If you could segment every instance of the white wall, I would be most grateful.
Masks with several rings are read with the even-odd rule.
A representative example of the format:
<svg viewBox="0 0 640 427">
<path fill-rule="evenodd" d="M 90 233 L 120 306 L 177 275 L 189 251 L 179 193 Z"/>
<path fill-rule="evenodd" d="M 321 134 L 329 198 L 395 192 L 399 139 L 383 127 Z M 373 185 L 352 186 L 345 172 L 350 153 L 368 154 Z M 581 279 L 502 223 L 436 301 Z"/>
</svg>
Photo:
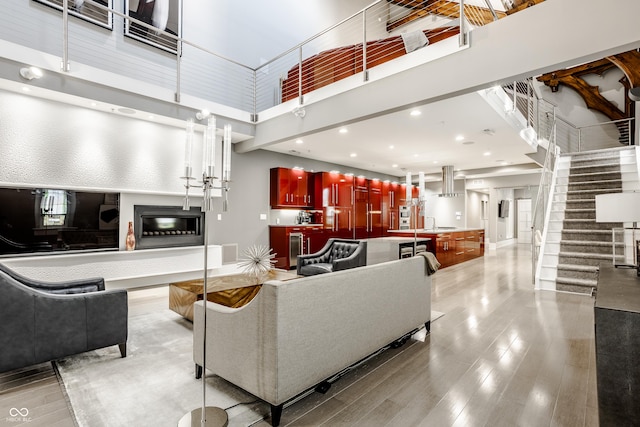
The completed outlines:
<svg viewBox="0 0 640 427">
<path fill-rule="evenodd" d="M 426 200 L 425 211 L 425 216 L 430 217 L 436 217 L 436 227 L 455 227 L 462 228 L 467 227 L 466 214 L 465 181 L 460 179 L 454 181 L 454 192 L 459 194 L 457 197 L 439 197 L 438 194 L 442 192 L 442 182 L 425 182 L 425 196 Z"/>
<path fill-rule="evenodd" d="M 120 225 L 119 232 L 120 252 L 87 253 L 7 258 L 2 260 L 25 274 L 46 276 L 49 280 L 100 275 L 106 279 L 110 287 L 140 286 L 198 277 L 202 268 L 202 247 L 174 248 L 152 251 L 138 251 L 133 255 L 123 252 L 128 221 L 133 220 L 133 206 L 137 204 L 182 206 L 183 183 L 178 177 L 182 174 L 184 150 L 184 130 L 150 122 L 8 92 L 0 91 L 0 186 L 13 187 L 39 187 L 120 192 Z M 221 266 L 221 248 L 213 248 L 209 256 L 211 268 Z M 201 152 L 201 143 L 195 142 L 194 153 Z M 193 205 L 197 206 L 201 200 L 195 192 Z M 195 153 L 193 161 L 197 164 L 200 157 Z M 9 205 L 1 209 L 12 209 Z"/>
</svg>

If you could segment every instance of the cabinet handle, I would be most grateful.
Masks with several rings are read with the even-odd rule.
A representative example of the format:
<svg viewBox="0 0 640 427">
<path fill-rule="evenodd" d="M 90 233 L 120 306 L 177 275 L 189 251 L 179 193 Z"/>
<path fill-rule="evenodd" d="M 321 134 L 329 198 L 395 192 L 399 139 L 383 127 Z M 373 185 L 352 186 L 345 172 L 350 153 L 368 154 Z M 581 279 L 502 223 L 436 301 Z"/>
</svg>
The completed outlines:
<svg viewBox="0 0 640 427">
<path fill-rule="evenodd" d="M 310 239 L 308 236 L 307 241 L 307 252 L 305 253 L 309 254 L 311 253 L 310 248 Z"/>
<path fill-rule="evenodd" d="M 352 230 L 351 223 L 351 211 L 348 211 L 348 230 L 350 231 Z"/>
</svg>

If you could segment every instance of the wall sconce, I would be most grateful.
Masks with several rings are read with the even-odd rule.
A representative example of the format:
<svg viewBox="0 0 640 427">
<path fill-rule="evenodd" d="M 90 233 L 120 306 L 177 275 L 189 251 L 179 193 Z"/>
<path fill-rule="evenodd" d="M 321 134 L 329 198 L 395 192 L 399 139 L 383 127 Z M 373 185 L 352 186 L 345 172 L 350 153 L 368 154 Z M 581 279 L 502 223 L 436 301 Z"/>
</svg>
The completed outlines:
<svg viewBox="0 0 640 427">
<path fill-rule="evenodd" d="M 36 67 L 30 66 L 32 67 L 27 67 L 21 68 L 19 73 L 21 77 L 27 80 L 40 79 L 43 75 L 43 74 L 42 70 Z"/>
<path fill-rule="evenodd" d="M 196 113 L 196 115 L 195 115 L 197 120 L 202 120 L 211 116 L 211 114 L 208 109 L 204 109 Z"/>
<path fill-rule="evenodd" d="M 304 106 L 300 105 L 301 106 L 296 106 L 292 111 L 292 112 L 296 117 L 300 118 L 304 118 L 306 114 L 306 110 L 305 110 Z"/>
</svg>

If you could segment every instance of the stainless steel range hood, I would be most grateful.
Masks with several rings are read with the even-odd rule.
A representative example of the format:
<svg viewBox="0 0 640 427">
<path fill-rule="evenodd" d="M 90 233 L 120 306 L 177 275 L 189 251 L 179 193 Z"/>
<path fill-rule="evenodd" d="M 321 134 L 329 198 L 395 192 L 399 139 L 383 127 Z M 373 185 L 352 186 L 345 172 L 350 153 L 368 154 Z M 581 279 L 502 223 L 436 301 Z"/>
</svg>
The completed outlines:
<svg viewBox="0 0 640 427">
<path fill-rule="evenodd" d="M 455 197 L 459 196 L 459 193 L 455 193 L 454 188 L 454 169 L 453 165 L 447 165 L 442 167 L 442 192 L 437 196 L 442 197 Z"/>
</svg>

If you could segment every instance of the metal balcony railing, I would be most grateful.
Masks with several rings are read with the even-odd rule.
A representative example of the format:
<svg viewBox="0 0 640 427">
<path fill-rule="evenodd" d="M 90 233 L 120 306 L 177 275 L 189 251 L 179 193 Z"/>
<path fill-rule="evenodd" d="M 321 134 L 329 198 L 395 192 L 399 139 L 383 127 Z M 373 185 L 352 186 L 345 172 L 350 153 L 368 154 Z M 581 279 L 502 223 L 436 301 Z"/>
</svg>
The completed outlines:
<svg viewBox="0 0 640 427">
<path fill-rule="evenodd" d="M 180 102 L 181 98 L 188 95 L 254 114 L 281 103 L 285 88 L 292 99 L 321 87 L 351 75 L 359 75 L 367 81 L 369 69 L 406 53 L 408 49 L 401 34 L 419 47 L 425 31 L 430 43 L 458 33 L 459 45 L 465 45 L 469 31 L 476 26 L 484 25 L 506 15 L 493 9 L 489 1 L 471 3 L 470 0 L 426 2 L 413 8 L 400 6 L 400 2 L 377 0 L 362 10 L 257 67 L 252 67 L 230 59 L 166 30 L 159 29 L 113 8 L 114 1 L 85 0 L 81 14 L 72 0 L 45 0 L 46 4 L 62 12 L 62 28 L 58 27 L 54 18 L 35 23 L 33 13 L 43 14 L 38 3 L 27 10 L 31 16 L 12 16 L 3 21 L 5 29 L 0 31 L 2 38 L 61 58 L 62 71 L 75 70 L 74 65 L 81 64 L 152 85 L 173 93 L 174 101 Z M 108 28 L 113 31 L 88 31 L 86 21 Z M 30 38 L 24 35 L 29 27 L 37 29 L 37 36 Z M 304 67 L 312 62 L 312 78 Z M 139 41 L 157 49 L 144 49 Z M 323 52 L 330 52 L 322 57 L 318 56 Z"/>
</svg>

